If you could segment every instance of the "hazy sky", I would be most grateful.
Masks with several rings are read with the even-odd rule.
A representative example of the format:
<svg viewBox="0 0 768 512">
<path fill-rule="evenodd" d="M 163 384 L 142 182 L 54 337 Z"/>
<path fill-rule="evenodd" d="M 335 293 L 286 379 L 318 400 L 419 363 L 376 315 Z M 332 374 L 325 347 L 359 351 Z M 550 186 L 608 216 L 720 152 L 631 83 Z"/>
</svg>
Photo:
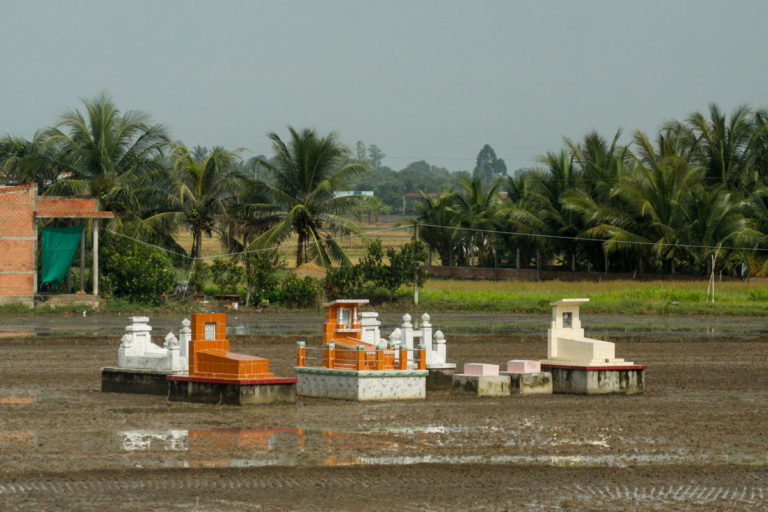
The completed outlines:
<svg viewBox="0 0 768 512">
<path fill-rule="evenodd" d="M 384 163 L 397 170 L 420 158 L 451 169 L 472 169 L 477 152 L 488 142 L 511 170 L 532 164 L 537 156 L 562 147 L 563 136 L 578 139 L 594 128 L 609 139 L 621 127 L 626 142 L 636 128 L 652 132 L 668 119 L 680 119 L 715 102 L 728 112 L 741 103 L 768 109 L 768 1 L 741 1 L 422 1 L 171 1 L 25 1 L 3 2 L 0 62 L 0 132 L 31 137 L 35 130 L 54 124 L 63 112 L 106 90 L 121 110 L 143 110 L 188 145 L 244 146 L 256 153 L 270 154 L 267 132 L 287 135 L 287 125 L 334 132 L 351 147 L 358 140 L 376 144 L 387 154 Z"/>
</svg>

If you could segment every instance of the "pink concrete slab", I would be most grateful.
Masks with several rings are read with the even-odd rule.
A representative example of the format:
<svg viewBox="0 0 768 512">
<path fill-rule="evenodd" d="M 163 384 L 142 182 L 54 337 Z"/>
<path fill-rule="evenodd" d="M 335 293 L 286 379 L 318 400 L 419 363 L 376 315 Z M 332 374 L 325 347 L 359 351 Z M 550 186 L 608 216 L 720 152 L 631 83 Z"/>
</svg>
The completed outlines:
<svg viewBox="0 0 768 512">
<path fill-rule="evenodd" d="M 464 366 L 464 374 L 474 376 L 499 376 L 499 365 L 480 363 L 466 363 Z"/>
<path fill-rule="evenodd" d="M 507 373 L 537 373 L 541 371 L 541 365 L 539 361 L 531 360 L 509 360 L 507 363 Z"/>
</svg>

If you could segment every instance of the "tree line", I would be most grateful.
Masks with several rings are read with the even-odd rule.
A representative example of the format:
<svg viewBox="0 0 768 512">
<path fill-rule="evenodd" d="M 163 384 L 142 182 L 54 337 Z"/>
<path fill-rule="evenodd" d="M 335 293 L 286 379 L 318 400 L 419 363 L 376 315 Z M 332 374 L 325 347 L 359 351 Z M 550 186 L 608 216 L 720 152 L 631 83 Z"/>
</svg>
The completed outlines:
<svg viewBox="0 0 768 512">
<path fill-rule="evenodd" d="M 768 111 L 739 107 L 727 116 L 713 103 L 706 114 L 695 112 L 682 121 L 667 122 L 654 136 L 637 131 L 629 144 L 619 145 L 620 131 L 610 140 L 593 131 L 580 140 L 565 139 L 565 148 L 542 155 L 539 165 L 493 181 L 477 176 L 461 179 L 457 187 L 445 187 L 437 197 L 422 196 L 417 219 L 422 225 L 421 236 L 437 254 L 443 265 L 516 266 L 544 265 L 570 269 L 601 271 L 708 274 L 714 269 L 737 275 L 750 272 L 764 275 L 768 270 L 764 249 L 768 249 Z"/>
<path fill-rule="evenodd" d="M 295 257 L 296 267 L 310 260 L 326 265 L 349 262 L 335 238 L 340 233 L 362 233 L 360 226 L 352 220 L 365 198 L 338 195 L 355 176 L 367 171 L 367 164 L 356 160 L 334 134 L 321 135 L 310 129 L 288 129 L 289 135 L 285 140 L 275 133 L 268 134 L 274 155 L 246 160 L 241 157 L 243 149 L 207 148 L 198 146 L 190 149 L 180 141 L 171 141 L 163 125 L 152 123 L 147 115 L 135 111 L 121 112 L 105 93 L 90 101 L 83 101 L 83 110 L 75 109 L 64 114 L 55 126 L 38 130 L 31 140 L 9 135 L 0 139 L 0 175 L 5 185 L 36 183 L 41 194 L 96 197 L 103 209 L 116 213 L 113 229 L 161 246 L 192 261 L 200 257 L 203 237 L 218 235 L 229 252 L 257 251 L 278 246 L 292 236 L 296 236 Z M 185 230 L 192 234 L 191 247 L 184 247 L 176 237 Z"/>
<path fill-rule="evenodd" d="M 36 183 L 42 194 L 97 197 L 102 208 L 116 213 L 113 229 L 171 250 L 179 265 L 199 258 L 204 237 L 219 236 L 228 253 L 263 251 L 295 239 L 295 266 L 312 260 L 326 267 L 351 263 L 336 240 L 339 235 L 363 233 L 355 219 L 381 206 L 397 207 L 408 190 L 421 190 L 421 200 L 412 205 L 420 236 L 443 265 L 526 267 L 533 265 L 579 270 L 707 274 L 715 269 L 738 275 L 747 267 L 752 274 L 768 271 L 763 251 L 768 241 L 768 111 L 739 107 L 727 116 L 713 103 L 706 114 L 695 112 L 682 121 L 667 122 L 654 136 L 635 131 L 629 144 L 619 144 L 620 130 L 610 140 L 593 131 L 580 140 L 565 139 L 565 147 L 542 155 L 539 166 L 510 173 L 488 144 L 479 152 L 473 172 L 453 172 L 418 161 L 397 172 L 382 165 L 384 154 L 377 146 L 359 143 L 352 152 L 332 134 L 322 135 L 310 129 L 288 129 L 288 138 L 271 132 L 272 155 L 243 159 L 243 149 L 190 147 L 170 139 L 166 129 L 138 111 L 121 112 L 105 93 L 64 114 L 56 125 L 40 130 L 30 139 L 8 135 L 0 139 L 0 176 L 4 184 Z M 378 200 L 337 192 L 369 187 L 377 193 Z M 184 247 L 177 236 L 185 230 L 192 234 L 191 247 Z"/>
</svg>

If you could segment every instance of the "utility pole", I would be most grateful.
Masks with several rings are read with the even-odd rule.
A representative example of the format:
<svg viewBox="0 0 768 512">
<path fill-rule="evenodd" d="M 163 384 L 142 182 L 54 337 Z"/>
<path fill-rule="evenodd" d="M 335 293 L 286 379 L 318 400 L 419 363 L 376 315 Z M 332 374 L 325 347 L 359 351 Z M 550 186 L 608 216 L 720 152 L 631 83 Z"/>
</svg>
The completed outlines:
<svg viewBox="0 0 768 512">
<path fill-rule="evenodd" d="M 414 271 L 414 296 L 413 300 L 415 306 L 419 304 L 418 275 L 418 262 L 415 262 Z M 417 242 L 419 241 L 418 222 L 414 223 L 414 241 Z"/>
</svg>

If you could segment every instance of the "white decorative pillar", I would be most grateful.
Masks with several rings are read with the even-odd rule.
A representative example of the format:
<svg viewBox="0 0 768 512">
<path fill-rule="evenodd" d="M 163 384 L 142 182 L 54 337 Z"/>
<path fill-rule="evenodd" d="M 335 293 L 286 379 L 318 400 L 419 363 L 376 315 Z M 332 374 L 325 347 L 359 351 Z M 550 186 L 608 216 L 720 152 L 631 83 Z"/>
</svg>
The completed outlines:
<svg viewBox="0 0 768 512">
<path fill-rule="evenodd" d="M 435 332 L 436 357 L 433 360 L 433 364 L 438 365 L 442 365 L 446 364 L 447 358 L 446 344 L 446 340 L 442 331 L 439 330 Z"/>
<path fill-rule="evenodd" d="M 191 323 L 189 319 L 186 318 L 182 320 L 182 325 L 179 336 L 180 354 L 181 358 L 187 358 L 189 353 L 188 346 L 191 339 Z"/>
<path fill-rule="evenodd" d="M 185 365 L 181 358 L 179 341 L 173 333 L 169 333 L 165 338 L 164 346 L 167 350 L 167 360 L 168 362 L 167 367 L 173 372 L 177 372 L 183 370 Z"/>
<path fill-rule="evenodd" d="M 426 348 L 426 360 L 428 366 L 431 363 L 433 359 L 432 327 L 430 321 L 430 315 L 426 312 L 421 316 L 422 324 L 421 328 L 422 334 L 422 343 Z"/>
<path fill-rule="evenodd" d="M 401 334 L 403 346 L 408 350 L 408 360 L 411 361 L 413 360 L 413 353 L 412 351 L 414 347 L 413 334 L 413 326 L 411 322 L 411 316 L 407 313 L 402 316 L 403 322 L 401 325 Z"/>
</svg>

